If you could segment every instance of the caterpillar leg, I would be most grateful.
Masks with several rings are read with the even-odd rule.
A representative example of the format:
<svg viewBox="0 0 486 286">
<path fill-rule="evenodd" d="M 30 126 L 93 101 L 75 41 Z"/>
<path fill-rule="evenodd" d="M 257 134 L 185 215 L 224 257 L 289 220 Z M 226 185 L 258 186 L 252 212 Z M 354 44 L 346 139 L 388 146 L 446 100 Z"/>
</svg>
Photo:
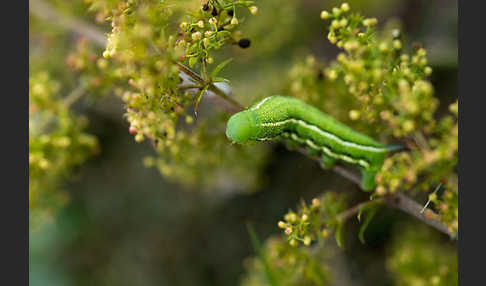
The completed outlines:
<svg viewBox="0 0 486 286">
<path fill-rule="evenodd" d="M 305 148 L 309 155 L 315 156 L 318 157 L 320 156 L 320 152 L 317 150 L 307 147 L 308 148 Z"/>
<path fill-rule="evenodd" d="M 298 143 L 291 140 L 287 140 L 285 141 L 287 148 L 291 151 L 296 150 L 300 145 Z"/>
<path fill-rule="evenodd" d="M 371 191 L 376 187 L 375 178 L 377 171 L 375 170 L 368 170 L 362 169 L 362 180 L 361 185 L 364 191 Z"/>
<path fill-rule="evenodd" d="M 322 161 L 321 162 L 321 167 L 325 169 L 329 169 L 333 166 L 334 166 L 337 160 L 324 154 L 322 154 L 321 157 Z"/>
</svg>

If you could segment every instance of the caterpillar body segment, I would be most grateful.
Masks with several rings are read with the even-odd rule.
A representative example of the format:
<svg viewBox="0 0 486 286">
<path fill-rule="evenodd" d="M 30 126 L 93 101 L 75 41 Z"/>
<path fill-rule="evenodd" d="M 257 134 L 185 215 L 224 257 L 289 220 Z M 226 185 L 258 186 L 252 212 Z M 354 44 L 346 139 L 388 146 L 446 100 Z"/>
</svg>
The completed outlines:
<svg viewBox="0 0 486 286">
<path fill-rule="evenodd" d="M 371 190 L 375 188 L 375 175 L 380 169 L 388 152 L 402 150 L 402 146 L 394 145 L 390 146 L 384 145 L 363 134 L 358 132 L 343 124 L 316 108 L 295 98 L 279 96 L 270 96 L 256 103 L 247 110 L 234 114 L 227 123 L 226 136 L 235 143 L 242 143 L 250 141 L 258 141 L 284 138 L 306 147 L 313 153 L 321 156 L 324 167 L 329 168 L 338 161 L 343 161 L 347 163 L 359 166 L 362 171 L 362 189 Z"/>
</svg>

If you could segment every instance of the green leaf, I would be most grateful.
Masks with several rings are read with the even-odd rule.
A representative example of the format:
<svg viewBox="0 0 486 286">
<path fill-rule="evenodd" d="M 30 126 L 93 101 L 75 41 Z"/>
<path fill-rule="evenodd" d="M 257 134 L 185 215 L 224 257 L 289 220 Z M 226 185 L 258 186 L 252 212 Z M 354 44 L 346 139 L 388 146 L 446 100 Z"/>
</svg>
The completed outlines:
<svg viewBox="0 0 486 286">
<path fill-rule="evenodd" d="M 280 284 L 277 279 L 277 278 L 272 269 L 264 253 L 260 242 L 252 225 L 248 223 L 247 224 L 247 228 L 251 238 L 252 244 L 260 260 L 264 267 L 264 272 L 266 277 L 269 284 L 273 286 L 277 286 Z"/>
<path fill-rule="evenodd" d="M 378 209 L 378 207 L 371 207 L 373 208 L 368 207 L 367 210 L 367 214 L 362 224 L 361 225 L 359 233 L 359 239 L 361 242 L 361 243 L 365 244 L 364 234 L 368 226 L 376 213 Z M 360 210 L 360 216 L 362 211 L 366 208 L 364 207 Z"/>
<path fill-rule="evenodd" d="M 205 92 L 208 90 L 209 86 L 210 85 L 206 85 L 203 89 L 200 90 L 197 96 L 194 109 L 195 116 L 197 117 L 197 115 L 198 107 L 204 93 Z"/>
<path fill-rule="evenodd" d="M 371 208 L 378 205 L 382 203 L 382 199 L 374 200 L 371 198 L 370 197 L 370 201 L 363 204 L 358 213 L 357 216 L 358 221 L 361 222 L 361 218 L 364 213 Z"/>
<path fill-rule="evenodd" d="M 339 222 L 336 227 L 335 234 L 335 238 L 337 243 L 340 248 L 344 248 L 344 224 L 341 222 Z"/>
<path fill-rule="evenodd" d="M 198 59 L 195 57 L 191 57 L 189 60 L 189 65 L 190 67 L 194 67 L 194 66 L 197 62 Z"/>
<path fill-rule="evenodd" d="M 228 79 L 220 77 L 215 77 L 211 80 L 214 82 L 225 82 L 230 83 L 230 81 Z"/>
<path fill-rule="evenodd" d="M 364 213 L 367 206 L 367 204 L 366 204 L 362 206 L 359 211 L 357 215 L 357 218 L 360 223 L 361 221 L 361 217 L 363 213 Z"/>
<path fill-rule="evenodd" d="M 217 76 L 222 69 L 229 63 L 232 61 L 232 58 L 230 58 L 222 62 L 215 67 L 211 73 L 211 77 L 213 77 Z"/>
</svg>

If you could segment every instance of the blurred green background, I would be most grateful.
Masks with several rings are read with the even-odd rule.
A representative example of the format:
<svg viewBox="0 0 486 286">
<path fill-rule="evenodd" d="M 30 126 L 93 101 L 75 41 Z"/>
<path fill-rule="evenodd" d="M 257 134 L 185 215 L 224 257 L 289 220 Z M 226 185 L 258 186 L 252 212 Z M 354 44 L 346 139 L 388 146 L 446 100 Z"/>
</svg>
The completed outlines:
<svg viewBox="0 0 486 286">
<path fill-rule="evenodd" d="M 326 189 L 348 192 L 351 201 L 364 200 L 368 197 L 351 183 L 331 172 L 323 172 L 317 164 L 302 155 L 288 151 L 282 145 L 274 145 L 265 170 L 265 183 L 258 191 L 249 194 L 227 189 L 206 193 L 185 189 L 166 181 L 157 170 L 143 167 L 143 157 L 155 154 L 150 143 L 137 144 L 127 130 L 129 125 L 123 118 L 123 107 L 120 99 L 110 95 L 89 104 L 75 104 L 75 111 L 87 115 L 90 121 L 88 131 L 99 138 L 101 153 L 80 167 L 74 178 L 62 187 L 70 196 L 70 201 L 54 219 L 30 231 L 30 284 L 37 285 L 237 285 L 244 272 L 244 259 L 255 254 L 246 225 L 251 222 L 261 240 L 278 233 L 277 222 L 290 208 L 294 209 L 301 198 L 308 201 Z M 334 6 L 340 1 L 295 0 L 258 0 L 259 14 L 242 29 L 253 42 L 249 50 L 225 50 L 221 57 L 234 56 L 234 64 L 222 73 L 232 80 L 234 92 L 246 105 L 259 95 L 279 91 L 281 81 L 294 61 L 311 54 L 325 61 L 333 59 L 337 52 L 327 40 L 325 26 L 319 18 L 320 11 Z M 353 10 L 378 18 L 381 24 L 394 19 L 402 22 L 404 35 L 427 48 L 437 95 L 445 107 L 457 97 L 457 1 L 385 0 L 349 0 Z M 367 231 L 367 245 L 361 244 L 357 238 L 358 222 L 353 220 L 346 224 L 346 249 L 340 252 L 342 262 L 340 270 L 347 280 L 334 285 L 394 285 L 385 265 L 387 246 L 400 222 L 421 223 L 395 210 L 390 209 L 378 213 Z M 77 36 L 62 28 L 44 21 L 30 13 L 30 71 L 47 69 L 69 89 L 74 85 L 75 75 L 66 74 L 64 58 L 75 45 Z M 83 1 L 49 1 L 62 12 L 93 22 L 93 15 L 87 12 Z M 454 245 L 447 238 L 439 235 L 443 245 Z M 110 27 L 99 27 L 105 31 Z"/>
</svg>

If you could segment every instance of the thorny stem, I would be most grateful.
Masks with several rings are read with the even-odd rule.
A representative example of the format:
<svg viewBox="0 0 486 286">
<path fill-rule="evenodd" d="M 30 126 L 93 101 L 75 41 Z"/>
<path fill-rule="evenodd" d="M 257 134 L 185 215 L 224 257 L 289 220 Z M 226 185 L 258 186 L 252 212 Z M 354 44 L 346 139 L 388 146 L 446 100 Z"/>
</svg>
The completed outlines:
<svg viewBox="0 0 486 286">
<path fill-rule="evenodd" d="M 386 198 L 389 205 L 393 206 L 409 214 L 442 232 L 448 234 L 452 238 L 457 239 L 457 236 L 453 236 L 448 227 L 441 222 L 438 218 L 437 214 L 429 209 L 425 212 L 421 214 L 422 205 L 418 203 L 401 192 L 398 191 L 386 197 Z"/>
<path fill-rule="evenodd" d="M 29 0 L 30 11 L 38 17 L 54 24 L 62 25 L 75 32 L 85 37 L 92 42 L 100 47 L 104 47 L 107 41 L 105 35 L 96 28 L 83 22 L 60 15 L 55 10 L 42 0 Z M 396 192 L 385 197 L 385 201 L 390 205 L 418 219 L 442 232 L 447 234 L 452 237 L 452 234 L 447 227 L 437 218 L 437 214 L 430 210 L 421 214 L 422 205 L 400 192 Z M 210 90 L 232 105 L 232 112 L 237 112 L 245 109 L 243 105 L 210 82 Z M 356 184 L 360 185 L 361 181 L 360 176 L 340 166 L 333 166 L 333 171 Z M 203 78 L 181 63 L 175 62 L 180 70 L 195 80 L 203 85 L 208 84 Z M 367 202 L 362 202 L 339 215 L 342 219 L 346 219 L 357 213 Z M 303 150 L 298 151 L 304 153 L 320 163 L 318 158 L 312 157 Z"/>
</svg>

